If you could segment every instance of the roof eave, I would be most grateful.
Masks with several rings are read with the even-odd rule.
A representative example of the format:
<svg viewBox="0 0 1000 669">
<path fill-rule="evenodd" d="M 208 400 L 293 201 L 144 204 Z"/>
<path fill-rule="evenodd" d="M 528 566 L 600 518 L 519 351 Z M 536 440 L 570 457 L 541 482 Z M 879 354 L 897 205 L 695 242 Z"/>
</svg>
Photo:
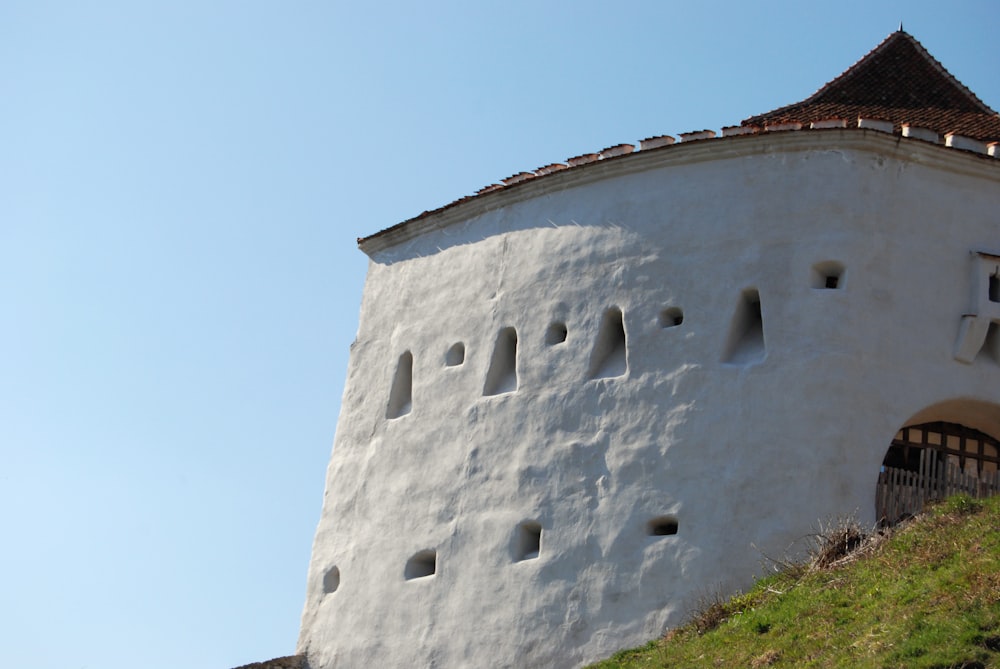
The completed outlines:
<svg viewBox="0 0 1000 669">
<path fill-rule="evenodd" d="M 359 248 L 375 261 L 383 252 L 430 232 L 471 220 L 488 212 L 551 193 L 648 170 L 769 153 L 835 149 L 853 149 L 900 157 L 917 163 L 930 164 L 957 172 L 1000 180 L 1000 160 L 990 156 L 951 148 L 920 140 L 863 128 L 831 128 L 729 136 L 661 147 L 552 173 L 476 196 L 466 197 L 358 240 Z"/>
</svg>

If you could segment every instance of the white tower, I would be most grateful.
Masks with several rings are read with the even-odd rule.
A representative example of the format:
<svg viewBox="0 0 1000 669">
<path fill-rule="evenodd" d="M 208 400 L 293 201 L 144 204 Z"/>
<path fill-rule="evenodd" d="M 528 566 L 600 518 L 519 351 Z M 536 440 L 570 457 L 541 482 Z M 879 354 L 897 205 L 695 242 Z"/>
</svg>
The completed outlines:
<svg viewBox="0 0 1000 669">
<path fill-rule="evenodd" d="M 573 667 L 659 635 L 705 593 L 748 586 L 765 556 L 786 554 L 819 520 L 854 512 L 874 523 L 876 486 L 882 464 L 908 467 L 914 453 L 952 459 L 980 476 L 996 475 L 1000 429 L 1000 340 L 994 333 L 1000 213 L 999 117 L 942 68 L 912 37 L 900 30 L 811 98 L 722 131 L 644 141 L 638 152 L 627 144 L 521 175 L 359 241 L 371 259 L 310 568 L 299 648 L 313 669 L 340 667 Z"/>
</svg>

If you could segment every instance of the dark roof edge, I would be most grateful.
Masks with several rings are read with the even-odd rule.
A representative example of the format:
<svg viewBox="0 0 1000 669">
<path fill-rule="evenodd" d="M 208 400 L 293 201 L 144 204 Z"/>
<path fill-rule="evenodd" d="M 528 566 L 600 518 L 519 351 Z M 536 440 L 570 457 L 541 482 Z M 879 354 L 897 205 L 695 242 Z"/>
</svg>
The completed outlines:
<svg viewBox="0 0 1000 669">
<path fill-rule="evenodd" d="M 596 181 L 608 177 L 616 177 L 653 168 L 683 163 L 700 162 L 778 150 L 807 150 L 816 147 L 816 138 L 837 136 L 839 144 L 859 145 L 870 141 L 879 142 L 890 141 L 898 147 L 905 141 L 911 155 L 931 155 L 951 162 L 954 169 L 981 174 L 981 168 L 969 168 L 968 158 L 980 158 L 1000 169 L 1000 141 L 989 144 L 968 140 L 971 144 L 960 142 L 947 146 L 915 137 L 906 137 L 865 127 L 839 127 L 818 129 L 786 129 L 768 132 L 756 128 L 752 131 L 667 145 L 591 162 L 493 188 L 489 186 L 479 194 L 467 196 L 357 240 L 359 248 L 370 257 L 379 252 L 427 232 L 530 198 Z M 976 146 L 976 150 L 965 149 L 967 145 Z"/>
</svg>

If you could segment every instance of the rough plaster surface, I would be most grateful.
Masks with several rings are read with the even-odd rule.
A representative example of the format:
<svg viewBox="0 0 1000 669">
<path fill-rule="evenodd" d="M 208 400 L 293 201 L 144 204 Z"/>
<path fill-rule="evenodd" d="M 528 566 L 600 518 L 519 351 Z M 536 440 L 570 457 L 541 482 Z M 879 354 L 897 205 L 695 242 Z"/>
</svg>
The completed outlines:
<svg viewBox="0 0 1000 669">
<path fill-rule="evenodd" d="M 299 645 L 313 669 L 373 666 L 573 667 L 645 641 L 679 622 L 705 594 L 745 587 L 761 572 L 762 555 L 786 555 L 821 520 L 851 512 L 872 523 L 876 474 L 894 432 L 914 417 L 946 417 L 997 435 L 1000 367 L 987 348 L 969 365 L 953 359 L 956 336 L 972 297 L 972 249 L 1000 249 L 1000 164 L 941 147 L 858 130 L 817 132 L 788 141 L 777 135 L 711 141 L 719 150 L 667 148 L 635 169 L 631 156 L 603 167 L 598 179 L 502 200 L 372 254 L 311 563 Z M 516 390 L 483 396 L 489 368 L 504 328 L 516 331 Z M 609 310 L 619 309 L 626 340 L 625 360 L 606 364 L 611 376 L 595 373 L 593 360 Z M 388 411 L 399 360 L 412 354 L 409 405 Z M 537 557 L 521 560 L 524 522 L 541 527 Z M 433 554 L 433 575 L 406 580 L 408 559 Z M 817 288 L 817 268 L 841 268 L 837 289 Z M 677 534 L 650 537 L 649 521 L 676 520 Z M 550 344 L 552 324 L 565 324 L 565 342 Z M 755 335 L 753 297 L 759 299 L 759 336 Z M 465 346 L 461 365 L 451 349 L 459 341 Z"/>
</svg>

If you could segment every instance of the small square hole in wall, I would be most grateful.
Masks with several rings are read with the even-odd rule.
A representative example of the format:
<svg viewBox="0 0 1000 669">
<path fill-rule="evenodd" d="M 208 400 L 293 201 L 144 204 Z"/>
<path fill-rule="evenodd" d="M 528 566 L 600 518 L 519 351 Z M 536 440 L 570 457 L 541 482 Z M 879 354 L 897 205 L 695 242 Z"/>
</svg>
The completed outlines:
<svg viewBox="0 0 1000 669">
<path fill-rule="evenodd" d="M 672 516 L 660 516 L 650 520 L 646 525 L 647 535 L 652 536 L 665 536 L 676 535 L 678 531 L 678 522 L 676 518 Z"/>
<path fill-rule="evenodd" d="M 660 327 L 665 329 L 678 326 L 683 323 L 683 313 L 681 309 L 677 307 L 671 307 L 661 311 L 659 315 L 659 321 Z"/>
<path fill-rule="evenodd" d="M 540 524 L 534 521 L 524 521 L 518 525 L 517 532 L 515 550 L 515 561 L 521 561 L 538 558 L 540 551 L 540 545 L 542 530 Z"/>
<path fill-rule="evenodd" d="M 409 580 L 422 578 L 434 575 L 436 572 L 436 552 L 432 550 L 424 550 L 417 553 L 408 560 L 404 569 L 404 579 Z"/>
<path fill-rule="evenodd" d="M 566 341 L 568 334 L 567 326 L 561 322 L 553 322 L 547 329 L 545 337 L 545 343 L 548 345 L 555 345 L 563 343 Z"/>
<path fill-rule="evenodd" d="M 465 345 L 461 342 L 457 342 L 448 349 L 445 360 L 447 366 L 459 366 L 463 364 L 465 359 Z"/>
<path fill-rule="evenodd" d="M 338 567 L 334 566 L 327 570 L 323 577 L 323 591 L 326 595 L 334 592 L 339 588 L 340 580 L 340 573 Z"/>
<path fill-rule="evenodd" d="M 988 298 L 990 302 L 1000 302 L 1000 278 L 996 274 L 989 276 L 988 293 Z"/>
<path fill-rule="evenodd" d="M 844 276 L 845 269 L 843 264 L 837 261 L 826 261 L 817 263 L 813 266 L 811 284 L 814 289 L 839 289 L 843 288 Z"/>
</svg>

